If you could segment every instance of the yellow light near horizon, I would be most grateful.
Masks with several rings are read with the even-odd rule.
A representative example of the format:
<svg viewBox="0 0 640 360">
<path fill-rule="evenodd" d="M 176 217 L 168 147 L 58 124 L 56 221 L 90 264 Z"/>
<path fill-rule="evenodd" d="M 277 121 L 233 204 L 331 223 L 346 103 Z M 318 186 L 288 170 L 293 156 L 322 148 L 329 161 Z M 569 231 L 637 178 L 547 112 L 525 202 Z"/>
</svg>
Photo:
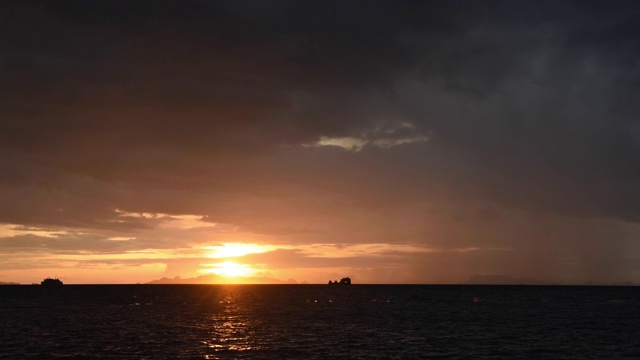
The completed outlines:
<svg viewBox="0 0 640 360">
<path fill-rule="evenodd" d="M 253 274 L 254 272 L 249 265 L 245 264 L 238 264 L 234 262 L 230 261 L 226 261 L 221 263 L 207 264 L 205 265 L 213 267 L 203 271 L 227 277 L 238 277 L 249 276 Z"/>
<path fill-rule="evenodd" d="M 223 243 L 222 245 L 216 246 L 209 246 L 203 247 L 210 252 L 206 256 L 210 258 L 221 258 L 238 257 L 250 254 L 263 253 L 269 251 L 273 249 L 273 247 L 269 246 L 253 244 L 235 243 Z"/>
</svg>

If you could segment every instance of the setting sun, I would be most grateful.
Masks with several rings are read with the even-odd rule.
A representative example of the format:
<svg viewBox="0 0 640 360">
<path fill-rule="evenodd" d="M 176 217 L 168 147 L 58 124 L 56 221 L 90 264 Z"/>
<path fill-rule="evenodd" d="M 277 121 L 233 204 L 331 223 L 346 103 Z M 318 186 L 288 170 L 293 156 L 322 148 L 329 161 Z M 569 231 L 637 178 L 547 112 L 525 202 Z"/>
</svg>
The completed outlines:
<svg viewBox="0 0 640 360">
<path fill-rule="evenodd" d="M 212 267 L 209 269 L 203 271 L 211 273 L 227 277 L 234 277 L 249 276 L 253 274 L 254 272 L 248 264 L 238 264 L 234 262 L 230 261 L 226 261 L 221 263 L 207 264 L 206 265 Z"/>
</svg>

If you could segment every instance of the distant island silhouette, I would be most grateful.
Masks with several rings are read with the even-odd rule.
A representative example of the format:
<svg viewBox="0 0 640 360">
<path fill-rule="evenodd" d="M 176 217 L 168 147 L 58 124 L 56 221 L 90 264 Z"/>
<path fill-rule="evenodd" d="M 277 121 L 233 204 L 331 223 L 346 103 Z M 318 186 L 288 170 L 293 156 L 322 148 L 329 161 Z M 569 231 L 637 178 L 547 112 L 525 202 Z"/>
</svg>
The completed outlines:
<svg viewBox="0 0 640 360">
<path fill-rule="evenodd" d="M 165 277 L 147 282 L 144 284 L 155 285 L 178 284 L 224 284 L 228 283 L 247 284 L 283 284 L 294 283 L 290 281 L 283 281 L 278 279 L 267 277 L 244 277 L 228 278 L 213 274 L 209 274 L 207 275 L 202 275 L 197 277 L 183 278 L 176 276 L 172 278 Z"/>
<path fill-rule="evenodd" d="M 351 285 L 351 279 L 348 277 L 344 277 L 338 282 L 337 280 L 332 282 L 331 280 L 327 283 L 330 285 Z"/>
<path fill-rule="evenodd" d="M 41 286 L 52 287 L 58 287 L 63 285 L 63 283 L 60 279 L 47 277 L 48 278 L 44 279 L 41 283 Z"/>
</svg>

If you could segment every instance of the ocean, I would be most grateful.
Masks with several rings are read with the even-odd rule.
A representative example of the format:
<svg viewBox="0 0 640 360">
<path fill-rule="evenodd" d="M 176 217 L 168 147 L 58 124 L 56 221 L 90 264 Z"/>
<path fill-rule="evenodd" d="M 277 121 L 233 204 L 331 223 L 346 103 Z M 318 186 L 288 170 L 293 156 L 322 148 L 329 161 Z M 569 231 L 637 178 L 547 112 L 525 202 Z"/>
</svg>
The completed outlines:
<svg viewBox="0 0 640 360">
<path fill-rule="evenodd" d="M 640 359 L 640 287 L 557 286 L 371 285 L 334 286 L 322 285 L 65 285 L 57 290 L 23 284 L 19 286 L 0 286 L 0 359 L 393 359 Z"/>
</svg>

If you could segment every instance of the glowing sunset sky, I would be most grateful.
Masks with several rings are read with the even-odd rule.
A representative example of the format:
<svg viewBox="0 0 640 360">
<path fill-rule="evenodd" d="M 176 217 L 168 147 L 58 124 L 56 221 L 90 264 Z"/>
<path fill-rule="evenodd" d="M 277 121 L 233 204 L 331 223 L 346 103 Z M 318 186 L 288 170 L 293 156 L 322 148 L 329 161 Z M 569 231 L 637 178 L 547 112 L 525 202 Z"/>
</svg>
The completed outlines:
<svg viewBox="0 0 640 360">
<path fill-rule="evenodd" d="M 55 274 L 67 283 L 135 283 L 179 276 L 183 282 L 294 282 L 322 283 L 349 275 L 357 283 L 465 283 L 474 275 L 507 277 L 516 282 L 541 282 L 562 284 L 640 282 L 640 12 L 636 2 L 544 1 L 120 1 L 11 1 L 0 4 L 0 249 L 0 282 L 33 283 Z"/>
</svg>

